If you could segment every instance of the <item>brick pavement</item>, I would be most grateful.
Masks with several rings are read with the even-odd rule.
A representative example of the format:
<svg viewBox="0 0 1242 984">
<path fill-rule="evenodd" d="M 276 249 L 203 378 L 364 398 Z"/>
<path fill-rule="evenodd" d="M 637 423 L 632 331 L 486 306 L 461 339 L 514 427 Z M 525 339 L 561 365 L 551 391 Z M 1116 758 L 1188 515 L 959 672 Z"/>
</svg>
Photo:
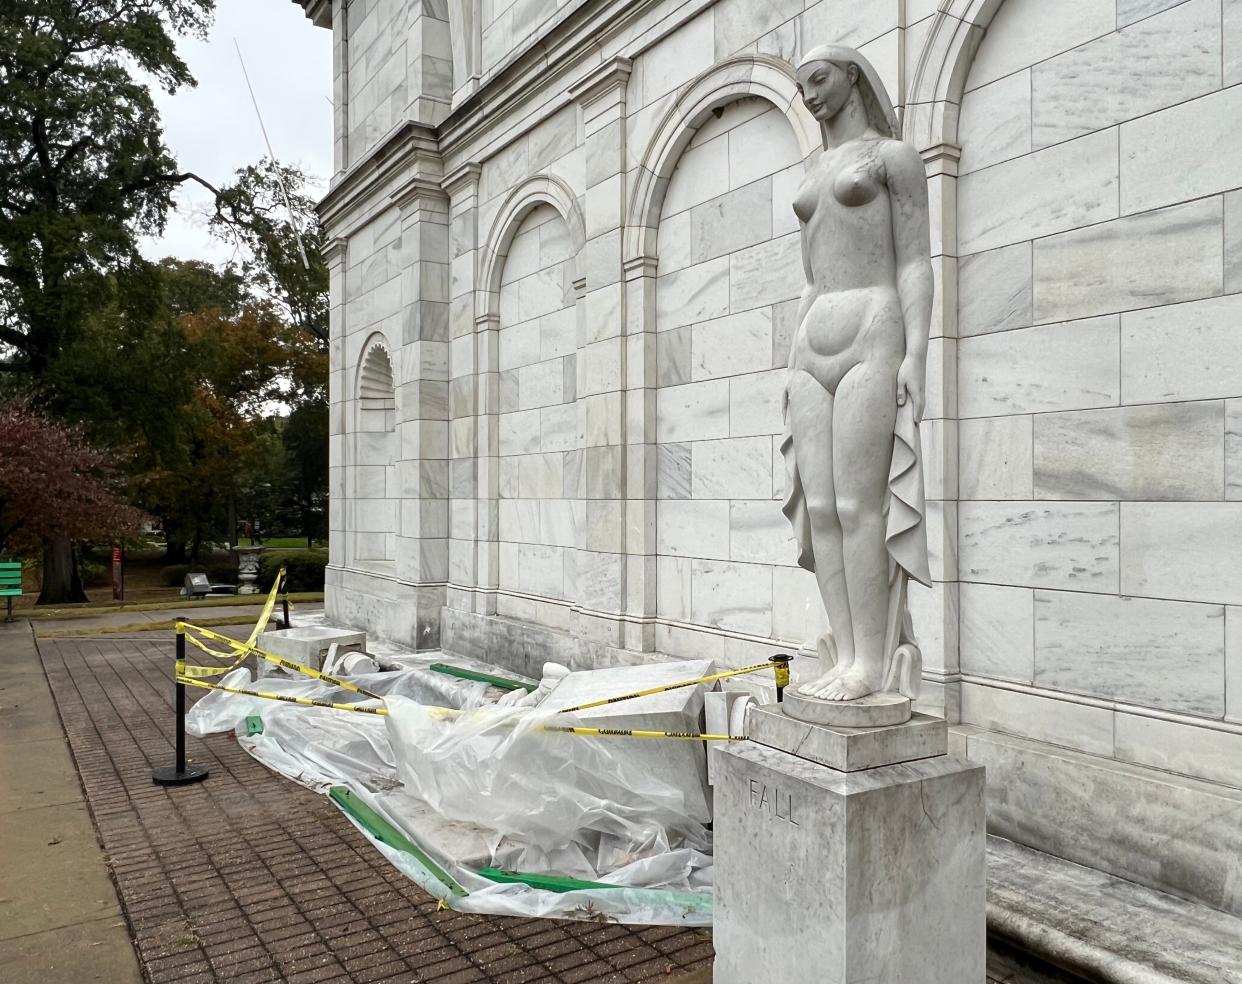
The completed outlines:
<svg viewBox="0 0 1242 984">
<path fill-rule="evenodd" d="M 273 774 L 244 752 L 230 735 L 188 740 L 188 756 L 212 771 L 207 782 L 171 791 L 150 783 L 151 769 L 172 762 L 172 638 L 154 635 L 39 641 L 39 648 L 144 970 L 151 984 L 345 984 L 450 984 L 544 982 L 551 984 L 633 984 L 668 981 L 710 964 L 712 953 L 708 931 L 658 927 L 646 928 L 437 912 L 437 903 L 385 861 L 327 799 Z"/>
</svg>

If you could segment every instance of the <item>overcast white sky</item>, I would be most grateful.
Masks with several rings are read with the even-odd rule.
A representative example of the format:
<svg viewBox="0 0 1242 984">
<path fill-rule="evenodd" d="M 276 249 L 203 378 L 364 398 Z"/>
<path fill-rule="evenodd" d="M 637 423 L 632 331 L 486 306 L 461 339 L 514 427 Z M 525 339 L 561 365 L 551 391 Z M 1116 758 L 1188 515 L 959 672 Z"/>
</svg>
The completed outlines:
<svg viewBox="0 0 1242 984">
<path fill-rule="evenodd" d="M 229 181 L 235 170 L 260 160 L 267 152 L 238 60 L 234 37 L 240 47 L 275 154 L 283 162 L 295 164 L 320 181 L 316 197 L 325 190 L 332 166 L 331 31 L 313 26 L 293 0 L 217 0 L 216 20 L 207 40 L 183 39 L 178 48 L 199 84 L 170 96 L 155 86 L 153 90 L 165 131 L 165 139 L 182 169 L 196 172 L 216 185 Z M 177 193 L 177 211 L 170 215 L 165 236 L 143 243 L 144 254 L 154 259 L 168 255 L 214 261 L 228 260 L 233 250 L 209 234 L 203 214 L 209 195 L 197 185 L 187 184 Z"/>
</svg>

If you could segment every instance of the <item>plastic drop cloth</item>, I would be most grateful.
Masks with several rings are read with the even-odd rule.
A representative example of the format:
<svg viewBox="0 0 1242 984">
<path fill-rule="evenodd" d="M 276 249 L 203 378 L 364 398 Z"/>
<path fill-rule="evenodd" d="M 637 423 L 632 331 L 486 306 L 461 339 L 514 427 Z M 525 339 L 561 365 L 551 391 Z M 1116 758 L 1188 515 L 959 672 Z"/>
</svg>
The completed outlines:
<svg viewBox="0 0 1242 984">
<path fill-rule="evenodd" d="M 686 813 L 682 790 L 626 758 L 626 745 L 643 739 L 585 737 L 540 731 L 541 723 L 574 724 L 572 716 L 530 708 L 495 706 L 496 690 L 423 668 L 444 657 L 437 654 L 406 660 L 407 670 L 351 676 L 350 681 L 385 696 L 386 718 L 213 691 L 196 702 L 187 716 L 187 732 L 197 736 L 233 730 L 244 749 L 273 770 L 324 794 L 341 785 L 395 826 L 468 894 L 459 898 L 415 855 L 372 840 L 383 855 L 422 887 L 458 911 L 527 916 L 609 920 L 635 924 L 710 925 L 712 869 L 710 831 Z M 244 667 L 223 677 L 221 684 L 346 703 L 375 703 L 311 678 L 266 677 L 256 686 Z M 569 877 L 618 887 L 578 889 L 560 893 L 512 883 L 497 883 L 477 873 L 484 866 Z M 247 717 L 259 716 L 263 733 L 248 735 Z"/>
</svg>

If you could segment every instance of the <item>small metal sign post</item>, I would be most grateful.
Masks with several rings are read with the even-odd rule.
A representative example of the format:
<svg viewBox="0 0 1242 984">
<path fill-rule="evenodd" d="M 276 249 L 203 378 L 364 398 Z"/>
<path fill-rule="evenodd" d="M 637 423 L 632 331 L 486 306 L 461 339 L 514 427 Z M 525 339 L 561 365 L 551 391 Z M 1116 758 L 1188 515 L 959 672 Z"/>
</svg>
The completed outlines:
<svg viewBox="0 0 1242 984">
<path fill-rule="evenodd" d="M 111 567 L 112 575 L 112 600 L 124 600 L 124 572 L 123 547 L 115 544 L 112 549 Z"/>
</svg>

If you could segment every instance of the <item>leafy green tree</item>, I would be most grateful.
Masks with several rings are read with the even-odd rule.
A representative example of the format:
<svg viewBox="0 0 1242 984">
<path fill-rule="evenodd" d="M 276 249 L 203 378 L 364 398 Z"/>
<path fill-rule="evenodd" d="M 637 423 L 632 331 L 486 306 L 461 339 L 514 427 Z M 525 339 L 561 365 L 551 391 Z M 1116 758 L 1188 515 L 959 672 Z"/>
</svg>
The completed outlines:
<svg viewBox="0 0 1242 984">
<path fill-rule="evenodd" d="M 161 232 L 175 187 L 198 176 L 179 170 L 166 145 L 148 85 L 136 73 L 144 72 L 170 93 L 194 81 L 175 50 L 176 34 L 204 34 L 215 0 L 23 0 L 0 5 L 0 346 L 0 370 L 28 372 L 38 383 L 65 343 L 79 333 L 88 314 L 106 298 L 108 273 L 136 258 L 138 236 Z"/>
<path fill-rule="evenodd" d="M 138 265 L 138 237 L 162 231 L 174 188 L 189 180 L 212 186 L 190 172 L 180 171 L 164 142 L 159 117 L 143 74 L 171 93 L 194 81 L 174 46 L 177 35 L 203 35 L 210 22 L 215 0 L 11 0 L 0 4 L 0 375 L 17 376 L 43 405 L 64 408 L 48 377 L 61 354 L 83 335 L 94 314 L 108 305 L 116 273 Z M 72 549 L 68 536 L 58 534 L 48 542 L 56 561 L 45 565 L 41 600 L 58 603 L 73 596 Z"/>
<path fill-rule="evenodd" d="M 296 522 L 296 528 L 307 540 L 308 549 L 313 547 L 315 539 L 325 539 L 328 533 L 327 512 L 329 461 L 329 406 L 325 395 L 304 400 L 292 410 L 284 424 L 281 435 L 287 458 L 288 483 L 282 506 L 286 513 L 286 522 Z"/>
<path fill-rule="evenodd" d="M 294 392 L 285 382 L 315 343 L 284 320 L 281 310 L 265 299 L 255 300 L 246 290 L 237 271 L 200 263 L 166 260 L 158 265 L 116 276 L 109 306 L 91 318 L 88 329 L 61 353 L 48 378 L 70 412 L 78 416 L 99 444 L 120 450 L 130 465 L 132 499 L 161 520 L 167 539 L 169 563 L 182 562 L 209 539 L 236 539 L 227 516 L 232 504 L 249 486 L 250 477 L 267 468 L 274 456 L 283 457 L 283 447 L 268 418 L 275 404 L 287 401 Z"/>
<path fill-rule="evenodd" d="M 297 530 L 311 542 L 327 534 L 328 450 L 327 349 L 328 345 L 329 273 L 322 253 L 324 241 L 313 199 L 307 193 L 308 179 L 300 169 L 267 160 L 238 171 L 232 184 L 221 190 L 212 227 L 220 238 L 242 244 L 246 250 L 241 269 L 252 292 L 277 304 L 289 324 L 301 332 L 301 340 L 285 337 L 287 356 L 284 401 L 291 409 L 280 430 L 284 451 L 285 473 L 273 486 L 282 490 L 275 503 L 275 521 L 288 531 Z"/>
<path fill-rule="evenodd" d="M 308 178 L 300 169 L 266 159 L 236 172 L 234 183 L 220 190 L 211 228 L 222 239 L 239 242 L 247 248 L 242 270 L 254 290 L 280 306 L 290 323 L 309 334 L 325 351 L 329 340 L 328 317 L 328 267 L 322 255 L 324 242 L 313 199 L 306 193 Z"/>
</svg>

